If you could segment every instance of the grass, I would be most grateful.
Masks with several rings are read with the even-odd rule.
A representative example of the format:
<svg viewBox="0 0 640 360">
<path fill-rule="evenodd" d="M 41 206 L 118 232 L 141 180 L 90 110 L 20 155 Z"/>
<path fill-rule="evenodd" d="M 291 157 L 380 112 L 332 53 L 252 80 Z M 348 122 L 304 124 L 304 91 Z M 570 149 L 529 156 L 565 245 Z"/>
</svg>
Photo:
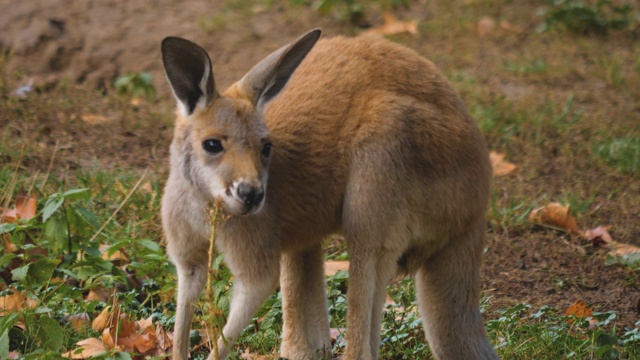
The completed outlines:
<svg viewBox="0 0 640 360">
<path fill-rule="evenodd" d="M 574 296 L 586 296 L 592 292 L 574 290 L 588 280 L 590 260 L 601 255 L 573 237 L 539 229 L 527 222 L 531 209 L 554 200 L 569 205 L 583 228 L 609 223 L 616 226 L 616 240 L 638 244 L 640 201 L 640 129 L 637 123 L 640 75 L 640 50 L 616 24 L 597 37 L 589 31 L 574 31 L 565 16 L 553 11 L 566 10 L 568 1 L 547 7 L 546 17 L 531 18 L 534 8 L 549 5 L 544 1 L 483 1 L 467 7 L 447 2 L 427 2 L 420 11 L 439 15 L 424 19 L 421 36 L 397 38 L 432 58 L 459 91 L 485 134 L 489 147 L 504 153 L 521 168 L 517 175 L 496 179 L 488 213 L 489 225 L 483 307 L 490 339 L 503 359 L 556 359 L 560 358 L 629 359 L 640 357 L 640 326 L 633 315 L 610 299 L 593 297 L 594 315 L 578 319 L 563 313 Z M 167 96 L 161 101 L 151 96 L 138 105 L 129 104 L 132 93 L 153 94 L 147 74 L 121 78 L 119 89 L 107 89 L 105 93 L 78 91 L 72 84 L 62 83 L 53 90 L 37 89 L 25 101 L 9 97 L 12 75 L 2 72 L 0 79 L 0 140 L 0 187 L 3 205 L 13 201 L 21 189 L 37 198 L 37 214 L 32 219 L 0 227 L 4 242 L 0 243 L 0 295 L 25 294 L 33 303 L 5 313 L 0 320 L 0 359 L 15 351 L 24 359 L 55 359 L 75 348 L 78 341 L 103 335 L 86 323 L 74 328 L 73 317 L 85 314 L 91 321 L 116 299 L 130 319 L 152 318 L 157 327 L 172 331 L 175 311 L 175 270 L 165 254 L 159 212 L 173 112 Z M 411 279 L 403 279 L 388 288 L 395 303 L 385 309 L 380 357 L 387 359 L 430 358 L 416 308 Z M 236 347 L 236 359 L 245 349 L 276 358 L 282 326 L 281 296 L 274 292 L 246 329 Z M 611 273 L 622 274 L 622 283 L 633 291 L 638 288 L 640 261 L 633 256 L 597 260 L 603 267 L 592 271 L 599 277 L 614 282 Z M 332 328 L 345 328 L 347 273 L 340 272 L 326 279 Z M 480 41 L 470 24 L 486 14 L 522 24 L 527 34 L 496 33 Z M 554 253 L 562 242 L 585 249 L 587 254 L 577 258 L 580 269 L 559 270 L 552 265 Z M 231 275 L 219 256 L 213 266 L 220 278 L 215 287 L 218 308 L 228 312 Z M 498 257 L 500 249 L 529 260 L 547 279 L 531 281 L 525 271 L 501 268 L 490 262 L 509 263 L 512 257 Z M 208 350 L 202 344 L 207 337 L 195 330 L 191 336 L 194 359 L 204 359 Z M 202 19 L 201 31 L 222 29 L 228 18 Z M 87 124 L 82 114 L 102 114 L 115 125 Z M 328 244 L 328 258 L 345 260 L 344 245 Z M 101 358 L 119 359 L 136 358 L 136 353 L 111 350 Z M 207 307 L 200 303 L 194 328 L 204 330 Z M 346 342 L 341 334 L 333 350 L 340 355 Z M 575 260 L 562 253 L 559 269 Z M 547 21 L 549 31 L 538 33 L 531 30 Z M 606 16 L 617 16 L 605 8 L 592 7 Z M 107 296 L 88 300 L 89 294 L 100 292 Z M 233 14 L 236 1 L 228 1 L 227 11 Z M 250 13 L 232 15 L 250 19 Z M 18 248 L 9 253 L 8 242 Z"/>
</svg>

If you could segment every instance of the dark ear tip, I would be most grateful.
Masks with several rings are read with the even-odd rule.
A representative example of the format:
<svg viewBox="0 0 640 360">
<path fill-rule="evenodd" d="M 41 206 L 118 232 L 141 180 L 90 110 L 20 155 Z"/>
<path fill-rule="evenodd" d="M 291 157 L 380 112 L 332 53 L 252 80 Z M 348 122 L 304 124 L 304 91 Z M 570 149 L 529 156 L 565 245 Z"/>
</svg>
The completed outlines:
<svg viewBox="0 0 640 360">
<path fill-rule="evenodd" d="M 163 39 L 161 43 L 161 47 L 163 50 L 169 47 L 177 45 L 181 43 L 189 42 L 188 40 L 181 38 L 177 37 L 169 36 Z"/>
<path fill-rule="evenodd" d="M 322 29 L 321 28 L 317 28 L 308 32 L 305 36 L 307 36 L 315 38 L 315 40 L 319 39 L 322 33 Z"/>
</svg>

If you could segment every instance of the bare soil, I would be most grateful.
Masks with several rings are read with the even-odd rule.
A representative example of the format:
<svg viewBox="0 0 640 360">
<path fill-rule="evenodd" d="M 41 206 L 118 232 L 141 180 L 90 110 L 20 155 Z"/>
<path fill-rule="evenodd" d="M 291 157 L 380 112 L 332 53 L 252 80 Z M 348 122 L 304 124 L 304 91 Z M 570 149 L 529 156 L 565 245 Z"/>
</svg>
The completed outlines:
<svg viewBox="0 0 640 360">
<path fill-rule="evenodd" d="M 5 54 L 0 85 L 3 102 L 13 102 L 12 111 L 0 110 L 3 142 L 25 145 L 23 171 L 45 171 L 55 149 L 54 173 L 64 177 L 68 168 L 138 169 L 151 167 L 157 176 L 164 177 L 172 128 L 173 101 L 162 70 L 159 46 L 165 35 L 186 37 L 202 45 L 211 54 L 217 83 L 222 89 L 243 74 L 262 57 L 311 28 L 322 27 L 325 36 L 357 34 L 361 29 L 286 1 L 265 2 L 141 0 L 0 0 L 0 49 Z M 471 2 L 415 1 L 410 9 L 397 12 L 399 18 L 418 18 L 421 22 L 418 35 L 393 35 L 392 40 L 406 44 L 432 60 L 449 77 L 463 76 L 452 81 L 470 107 L 496 98 L 517 110 L 564 104 L 570 96 L 585 114 L 580 133 L 546 138 L 543 144 L 535 143 L 533 115 L 521 125 L 525 134 L 520 141 L 487 134 L 489 147 L 506 153 L 521 169 L 519 175 L 495 179 L 497 198 L 552 200 L 567 194 L 594 198 L 592 203 L 577 219 L 582 229 L 614 224 L 613 236 L 618 240 L 640 246 L 640 188 L 638 176 L 620 173 L 584 158 L 570 156 L 567 148 L 590 139 L 604 120 L 610 134 L 638 133 L 640 114 L 640 89 L 637 75 L 618 88 L 612 85 L 605 68 L 601 74 L 593 72 L 608 53 L 620 57 L 623 74 L 633 74 L 633 59 L 640 45 L 633 32 L 594 37 L 560 34 L 554 37 L 537 37 L 533 30 L 541 20 L 533 15 L 545 1 L 514 2 L 500 7 L 467 5 Z M 640 274 L 623 266 L 604 266 L 605 250 L 597 248 L 577 236 L 531 225 L 500 226 L 492 221 L 489 231 L 483 277 L 484 294 L 492 296 L 487 318 L 496 316 L 495 310 L 526 301 L 535 308 L 549 304 L 562 311 L 577 300 L 583 300 L 596 311 L 616 311 L 618 329 L 635 327 L 640 315 Z M 158 94 L 157 99 L 136 104 L 114 93 L 112 82 L 125 72 L 151 72 Z M 504 62 L 517 62 L 523 53 L 536 57 L 543 56 L 554 71 L 544 76 L 522 72 L 504 72 Z M 484 16 L 508 21 L 507 26 L 494 25 L 484 37 L 475 27 Z M 34 95 L 22 100 L 13 97 L 14 89 L 31 81 L 35 85 Z M 3 167 L 16 162 L 18 152 L 2 154 Z M 600 59 L 584 49 L 584 42 L 592 42 L 602 55 Z M 380 24 L 380 11 L 373 10 L 364 23 Z"/>
</svg>

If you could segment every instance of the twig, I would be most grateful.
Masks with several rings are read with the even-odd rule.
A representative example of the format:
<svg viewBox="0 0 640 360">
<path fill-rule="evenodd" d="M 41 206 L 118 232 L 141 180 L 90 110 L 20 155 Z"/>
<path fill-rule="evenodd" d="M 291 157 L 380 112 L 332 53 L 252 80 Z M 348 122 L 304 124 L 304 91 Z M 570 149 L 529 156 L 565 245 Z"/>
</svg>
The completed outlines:
<svg viewBox="0 0 640 360">
<path fill-rule="evenodd" d="M 222 208 L 221 200 L 217 199 L 213 205 L 213 208 L 208 208 L 207 213 L 209 217 L 211 226 L 210 243 L 208 254 L 208 264 L 207 285 L 205 295 L 208 306 L 208 320 L 206 326 L 211 328 L 209 332 L 211 334 L 212 350 L 213 360 L 219 360 L 219 356 L 218 339 L 221 335 L 217 320 L 222 314 L 221 310 L 217 308 L 212 283 L 217 276 L 216 272 L 213 268 L 213 262 L 215 258 L 215 249 L 216 227 L 220 223 Z M 214 320 L 212 325 L 210 320 Z"/>
</svg>

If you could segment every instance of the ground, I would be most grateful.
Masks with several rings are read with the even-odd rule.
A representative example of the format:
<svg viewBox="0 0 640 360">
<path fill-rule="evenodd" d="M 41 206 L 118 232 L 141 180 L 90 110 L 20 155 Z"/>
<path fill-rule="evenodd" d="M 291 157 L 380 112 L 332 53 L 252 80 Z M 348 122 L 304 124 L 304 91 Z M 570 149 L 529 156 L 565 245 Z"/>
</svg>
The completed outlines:
<svg viewBox="0 0 640 360">
<path fill-rule="evenodd" d="M 501 2 L 497 1 L 413 1 L 410 8 L 395 11 L 399 19 L 419 19 L 417 34 L 393 34 L 389 39 L 405 44 L 433 61 L 449 78 L 480 123 L 491 149 L 507 154 L 508 160 L 518 165 L 519 172 L 495 179 L 482 278 L 484 295 L 490 297 L 486 318 L 496 317 L 496 310 L 525 301 L 535 308 L 550 304 L 561 310 L 582 299 L 596 311 L 616 311 L 618 327 L 634 328 L 640 309 L 640 273 L 623 266 L 605 266 L 606 249 L 595 247 L 581 236 L 530 224 L 526 219 L 527 211 L 555 200 L 570 204 L 582 230 L 610 224 L 615 240 L 640 246 L 640 172 L 637 165 L 629 167 L 600 153 L 614 140 L 640 141 L 640 43 L 637 30 L 577 34 L 563 29 L 539 34 L 536 30 L 545 18 L 536 14 L 545 9 L 546 1 Z M 364 29 L 329 15 L 323 15 L 294 1 L 214 1 L 128 0 L 95 1 L 75 0 L 22 1 L 0 0 L 0 48 L 3 52 L 0 88 L 3 102 L 13 102 L 12 110 L 0 112 L 3 142 L 28 149 L 22 160 L 22 170 L 46 172 L 53 152 L 52 174 L 64 178 L 66 170 L 80 167 L 137 170 L 150 168 L 154 177 L 165 178 L 174 103 L 162 70 L 159 45 L 164 36 L 182 36 L 197 42 L 211 53 L 217 86 L 224 89 L 261 58 L 311 28 L 322 27 L 324 36 L 355 35 Z M 112 83 L 124 73 L 149 71 L 158 95 L 138 103 L 115 93 Z M 381 8 L 373 3 L 361 25 L 381 24 Z M 18 100 L 13 93 L 19 86 L 32 83 L 35 95 Z M 0 160 L 4 167 L 15 163 L 20 154 L 7 151 Z"/>
</svg>

